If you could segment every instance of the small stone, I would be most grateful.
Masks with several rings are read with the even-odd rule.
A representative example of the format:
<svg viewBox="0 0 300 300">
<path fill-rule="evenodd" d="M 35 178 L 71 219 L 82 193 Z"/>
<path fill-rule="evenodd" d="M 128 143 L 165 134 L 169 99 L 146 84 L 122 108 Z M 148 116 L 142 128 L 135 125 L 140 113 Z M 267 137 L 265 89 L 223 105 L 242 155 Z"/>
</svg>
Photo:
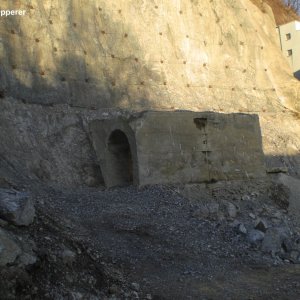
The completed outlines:
<svg viewBox="0 0 300 300">
<path fill-rule="evenodd" d="M 236 228 L 241 224 L 238 220 L 234 220 L 230 225 L 231 227 Z"/>
<path fill-rule="evenodd" d="M 249 232 L 248 237 L 249 241 L 253 244 L 256 244 L 264 239 L 264 235 L 265 236 L 263 232 L 262 232 L 258 230 L 254 229 Z"/>
<path fill-rule="evenodd" d="M 250 201 L 251 200 L 250 196 L 246 195 L 243 195 L 241 198 L 242 201 Z"/>
<path fill-rule="evenodd" d="M 78 292 L 72 292 L 68 295 L 68 299 L 73 300 L 79 300 L 84 299 L 84 295 L 82 293 Z"/>
<path fill-rule="evenodd" d="M 131 294 L 131 295 L 133 298 L 134 299 L 139 299 L 139 294 L 135 291 L 134 290 Z"/>
<path fill-rule="evenodd" d="M 146 297 L 147 300 L 152 300 L 153 299 L 151 294 L 147 294 Z"/>
<path fill-rule="evenodd" d="M 249 213 L 249 217 L 252 219 L 256 219 L 256 217 L 253 213 Z"/>
<path fill-rule="evenodd" d="M 277 211 L 274 215 L 274 218 L 281 219 L 282 217 L 282 216 L 281 212 Z"/>
<path fill-rule="evenodd" d="M 64 263 L 68 265 L 71 265 L 76 259 L 76 254 L 72 251 L 68 249 L 66 249 L 61 253 L 61 257 Z"/>
<path fill-rule="evenodd" d="M 297 262 L 298 261 L 299 253 L 298 251 L 293 250 L 292 252 L 291 250 L 290 257 L 291 258 L 293 262 Z"/>
<path fill-rule="evenodd" d="M 140 289 L 140 285 L 139 284 L 134 282 L 134 283 L 131 284 L 132 289 L 136 290 L 134 291 L 139 291 Z"/>
<path fill-rule="evenodd" d="M 240 224 L 238 228 L 238 230 L 240 233 L 247 234 L 247 230 L 244 224 Z"/>
<path fill-rule="evenodd" d="M 237 207 L 233 204 L 229 202 L 227 206 L 227 213 L 229 217 L 233 219 L 236 218 L 237 214 Z"/>
<path fill-rule="evenodd" d="M 217 203 L 209 203 L 207 206 L 208 209 L 210 214 L 217 214 L 219 211 L 219 204 Z"/>
<path fill-rule="evenodd" d="M 117 285 L 114 284 L 109 287 L 109 292 L 110 294 L 114 294 L 114 295 L 119 293 L 119 289 Z"/>
<path fill-rule="evenodd" d="M 293 249 L 293 244 L 290 239 L 284 239 L 282 243 L 282 247 L 285 252 L 291 252 Z"/>
<path fill-rule="evenodd" d="M 266 232 L 267 228 L 268 228 L 268 226 L 266 222 L 267 221 L 261 220 L 259 220 L 256 222 L 255 229 L 259 230 L 263 232 Z"/>
</svg>

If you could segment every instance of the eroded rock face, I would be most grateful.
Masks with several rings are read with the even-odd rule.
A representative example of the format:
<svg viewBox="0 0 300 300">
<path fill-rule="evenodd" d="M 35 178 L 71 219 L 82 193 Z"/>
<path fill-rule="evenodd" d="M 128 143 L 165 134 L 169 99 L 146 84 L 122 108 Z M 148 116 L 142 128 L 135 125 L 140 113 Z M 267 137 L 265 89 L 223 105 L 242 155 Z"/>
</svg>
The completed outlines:
<svg viewBox="0 0 300 300">
<path fill-rule="evenodd" d="M 4 64 L 4 71 L 2 75 L 2 89 L 5 95 L 10 95 L 30 103 L 49 104 L 63 103 L 81 107 L 114 108 L 118 107 L 129 108 L 192 108 L 198 110 L 251 111 L 274 110 L 279 111 L 278 103 L 290 107 L 296 107 L 300 87 L 293 78 L 291 71 L 281 52 L 271 9 L 266 6 L 264 14 L 248 0 L 224 1 L 181 1 L 169 0 L 159 4 L 154 1 L 127 1 L 109 2 L 100 0 L 82 4 L 76 0 L 60 1 L 43 1 L 33 0 L 28 8 L 26 1 L 19 1 L 19 8 L 27 10 L 26 15 L 21 17 L 12 17 L 2 20 L 2 38 L 0 50 L 0 57 Z M 11 3 L 6 2 L 1 9 L 11 8 Z"/>
<path fill-rule="evenodd" d="M 1 20 L 0 58 L 2 67 L 0 77 L 0 113 L 1 167 L 6 168 L 6 163 L 17 174 L 23 174 L 31 179 L 68 185 L 100 185 L 103 181 L 88 131 L 88 124 L 95 119 L 107 119 L 120 108 L 128 110 L 167 109 L 186 109 L 200 111 L 259 113 L 262 130 L 264 151 L 267 156 L 270 167 L 281 167 L 283 161 L 295 175 L 299 175 L 300 121 L 294 111 L 299 110 L 300 83 L 293 77 L 288 63 L 281 52 L 271 10 L 266 6 L 264 14 L 248 0 L 224 1 L 164 1 L 159 4 L 155 1 L 110 1 L 98 0 L 83 4 L 76 0 L 32 1 L 29 6 L 25 0 L 20 0 L 17 4 L 10 1 L 3 3 L 1 9 L 16 7 L 27 10 L 25 16 L 12 16 Z"/>
<path fill-rule="evenodd" d="M 33 222 L 35 215 L 35 209 L 33 205 L 32 201 L 27 193 L 22 192 L 18 192 L 13 190 L 0 189 L 0 217 L 3 219 L 16 225 L 22 225 L 27 226 Z"/>
</svg>

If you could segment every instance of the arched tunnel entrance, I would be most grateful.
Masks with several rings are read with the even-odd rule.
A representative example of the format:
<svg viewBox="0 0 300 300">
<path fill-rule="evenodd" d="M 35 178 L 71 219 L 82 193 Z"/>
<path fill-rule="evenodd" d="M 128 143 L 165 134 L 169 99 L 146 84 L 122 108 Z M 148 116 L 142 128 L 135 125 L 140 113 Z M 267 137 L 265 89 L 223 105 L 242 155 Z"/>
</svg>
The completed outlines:
<svg viewBox="0 0 300 300">
<path fill-rule="evenodd" d="M 110 135 L 107 142 L 107 155 L 110 172 L 111 180 L 114 186 L 123 186 L 133 184 L 133 162 L 131 149 L 130 144 L 126 135 L 124 132 L 118 129 L 113 131 Z"/>
</svg>

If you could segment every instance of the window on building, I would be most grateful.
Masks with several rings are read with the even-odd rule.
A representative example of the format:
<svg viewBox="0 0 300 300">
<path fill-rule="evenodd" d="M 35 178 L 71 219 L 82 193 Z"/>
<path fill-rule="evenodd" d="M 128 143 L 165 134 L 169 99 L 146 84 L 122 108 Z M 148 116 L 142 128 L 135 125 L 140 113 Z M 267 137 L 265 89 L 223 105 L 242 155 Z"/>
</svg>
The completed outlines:
<svg viewBox="0 0 300 300">
<path fill-rule="evenodd" d="M 290 40 L 291 38 L 291 33 L 287 33 L 289 34 L 286 34 L 286 40 Z"/>
<path fill-rule="evenodd" d="M 293 53 L 292 49 L 288 49 L 290 50 L 287 50 L 287 56 L 292 56 L 293 54 Z"/>
</svg>

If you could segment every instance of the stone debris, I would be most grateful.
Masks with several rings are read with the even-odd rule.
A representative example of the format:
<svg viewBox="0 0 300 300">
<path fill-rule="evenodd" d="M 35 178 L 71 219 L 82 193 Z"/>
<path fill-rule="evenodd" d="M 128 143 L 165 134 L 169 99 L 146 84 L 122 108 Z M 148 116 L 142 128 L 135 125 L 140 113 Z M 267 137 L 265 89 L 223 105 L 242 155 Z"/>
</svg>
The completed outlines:
<svg viewBox="0 0 300 300">
<path fill-rule="evenodd" d="M 49 282 L 47 287 L 38 285 L 39 289 L 30 288 L 27 295 L 41 294 L 40 288 L 46 288 L 48 292 L 40 297 L 62 300 L 65 294 L 71 299 L 154 299 L 159 295 L 164 295 L 164 286 L 170 288 L 171 282 L 178 282 L 173 291 L 190 294 L 185 288 L 186 280 L 212 280 L 220 271 L 225 273 L 243 263 L 246 267 L 250 264 L 275 265 L 299 264 L 300 242 L 300 230 L 293 226 L 286 211 L 274 206 L 274 201 L 266 197 L 267 189 L 264 184 L 255 183 L 238 184 L 220 183 L 194 188 L 182 197 L 175 186 L 149 186 L 142 189 L 131 187 L 103 191 L 87 189 L 73 191 L 49 190 L 49 196 L 41 195 L 34 198 L 44 216 L 40 216 L 31 226 L 23 227 L 6 226 L 10 237 L 20 249 L 5 267 L 9 270 L 16 267 L 19 273 L 24 272 L 24 279 L 31 281 L 31 274 L 42 266 L 47 269 L 41 276 L 46 283 L 51 278 L 57 278 L 57 282 Z M 258 196 L 245 201 L 241 199 L 241 195 L 252 194 L 252 185 Z M 105 290 L 97 286 L 99 278 L 109 278 Z M 121 271 L 126 266 L 130 266 L 133 270 L 129 277 Z M 49 230 L 49 218 L 55 220 L 55 231 Z M 86 291 L 78 290 L 78 285 L 86 287 Z M 21 232 L 30 230 L 34 228 L 30 235 Z M 72 237 L 72 242 L 65 237 L 70 233 Z M 19 234 L 11 232 L 12 228 L 19 230 Z M 142 268 L 143 276 L 137 275 Z M 7 287 L 11 281 L 4 281 Z M 43 203 L 37 199 L 45 199 Z M 34 236 L 35 242 L 31 241 Z"/>
<path fill-rule="evenodd" d="M 249 238 L 250 243 L 254 244 L 258 244 L 257 243 L 262 241 L 263 240 L 265 235 L 264 234 L 264 233 L 258 230 L 254 229 L 253 228 L 250 232 L 249 230 L 248 236 L 248 240 Z"/>
<path fill-rule="evenodd" d="M 134 282 L 134 283 L 131 284 L 132 289 L 136 290 L 134 291 L 139 291 L 140 289 L 140 285 L 139 284 Z"/>
<path fill-rule="evenodd" d="M 19 226 L 26 226 L 30 225 L 33 221 L 35 216 L 35 209 L 33 205 L 32 201 L 28 194 L 24 192 L 19 192 L 12 190 L 0 189 L 0 217 L 8 222 L 12 223 Z"/>
<path fill-rule="evenodd" d="M 251 199 L 252 198 L 248 195 L 243 195 L 241 198 L 242 201 L 250 201 Z"/>
<path fill-rule="evenodd" d="M 265 233 L 268 228 L 268 226 L 265 220 L 264 220 L 258 219 L 260 220 L 257 220 L 255 227 L 255 229 L 259 230 Z"/>
<path fill-rule="evenodd" d="M 240 224 L 238 227 L 239 232 L 244 234 L 248 234 L 246 233 L 248 232 L 244 224 Z"/>
<path fill-rule="evenodd" d="M 256 218 L 255 214 L 251 213 L 249 213 L 249 217 L 252 219 L 256 219 Z"/>
<path fill-rule="evenodd" d="M 236 206 L 234 204 L 230 203 L 228 203 L 227 206 L 227 213 L 229 217 L 233 219 L 237 217 L 238 210 Z"/>
<path fill-rule="evenodd" d="M 277 183 L 279 184 L 273 184 L 271 188 L 270 189 L 269 196 L 279 208 L 286 209 L 289 207 L 289 201 L 291 192 L 289 188 L 283 184 L 281 183 Z"/>
<path fill-rule="evenodd" d="M 26 266 L 26 267 L 35 265 L 37 263 L 37 259 L 38 259 L 36 255 L 31 254 L 27 253 L 25 253 L 25 252 L 21 254 L 18 259 L 18 262 L 22 265 Z"/>
<path fill-rule="evenodd" d="M 280 252 L 282 248 L 282 244 L 284 240 L 284 239 L 288 238 L 287 230 L 284 228 L 270 228 L 266 231 L 264 241 L 263 239 L 261 250 L 264 252 L 268 253 L 275 254 Z"/>
<path fill-rule="evenodd" d="M 60 255 L 64 264 L 72 265 L 76 259 L 76 253 L 68 249 L 64 249 L 61 253 L 61 255 Z"/>
<path fill-rule="evenodd" d="M 267 169 L 267 173 L 273 174 L 280 173 L 288 173 L 288 168 L 284 166 L 280 166 L 282 167 L 275 167 L 269 168 Z"/>
</svg>

